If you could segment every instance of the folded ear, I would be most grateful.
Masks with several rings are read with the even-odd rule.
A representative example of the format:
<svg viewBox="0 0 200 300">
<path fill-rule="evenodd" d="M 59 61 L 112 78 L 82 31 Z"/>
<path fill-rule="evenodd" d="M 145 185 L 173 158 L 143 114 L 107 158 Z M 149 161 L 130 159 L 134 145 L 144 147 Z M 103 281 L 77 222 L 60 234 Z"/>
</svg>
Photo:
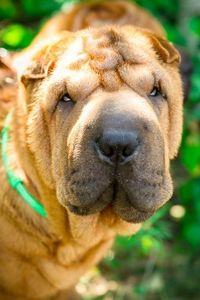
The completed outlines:
<svg viewBox="0 0 200 300">
<path fill-rule="evenodd" d="M 165 38 L 155 34 L 153 34 L 149 32 L 148 35 L 148 36 L 150 39 L 154 49 L 160 59 L 164 62 L 170 64 L 179 64 L 181 61 L 181 57 L 178 51 L 173 45 L 173 44 L 165 39 Z"/>
<path fill-rule="evenodd" d="M 21 79 L 22 83 L 26 85 L 31 82 L 37 80 L 42 79 L 48 76 L 48 75 L 53 69 L 56 63 L 55 58 L 51 50 L 52 49 L 47 49 L 50 47 L 45 47 L 41 49 L 32 57 L 31 62 L 25 69 L 22 74 Z"/>
<path fill-rule="evenodd" d="M 43 79 L 49 75 L 53 70 L 59 57 L 63 51 L 66 46 L 68 41 L 72 34 L 66 31 L 58 35 L 56 38 L 54 38 L 45 40 L 45 42 L 41 42 L 37 45 L 33 44 L 28 50 L 25 54 L 23 58 L 29 62 L 25 63 L 26 67 L 22 73 L 21 78 L 22 83 L 26 85 L 31 82 L 38 80 Z"/>
</svg>

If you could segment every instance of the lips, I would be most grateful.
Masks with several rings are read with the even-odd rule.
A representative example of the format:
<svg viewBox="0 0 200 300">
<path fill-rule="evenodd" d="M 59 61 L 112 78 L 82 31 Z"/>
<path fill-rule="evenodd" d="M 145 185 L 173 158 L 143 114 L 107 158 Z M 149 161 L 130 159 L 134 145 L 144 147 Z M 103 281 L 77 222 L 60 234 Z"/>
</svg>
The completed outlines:
<svg viewBox="0 0 200 300">
<path fill-rule="evenodd" d="M 143 211 L 134 207 L 131 201 L 129 200 L 128 195 L 118 184 L 114 183 L 115 184 L 110 185 L 107 189 L 93 204 L 85 206 L 81 205 L 80 206 L 74 205 L 68 202 L 67 202 L 66 206 L 72 213 L 83 216 L 97 213 L 106 211 L 108 208 L 112 210 L 115 215 L 127 222 L 132 223 L 139 223 L 144 221 L 154 214 L 155 211 Z"/>
<path fill-rule="evenodd" d="M 112 199 L 113 191 L 112 185 L 109 185 L 101 195 L 94 201 L 91 202 L 93 203 L 88 204 L 88 201 L 85 201 L 85 206 L 83 202 L 80 202 L 80 205 L 75 205 L 69 201 L 66 201 L 64 206 L 68 206 L 66 207 L 73 213 L 79 215 L 88 215 L 100 212 L 103 210 L 112 203 Z"/>
<path fill-rule="evenodd" d="M 132 223 L 138 223 L 142 222 L 146 220 L 153 215 L 155 211 L 148 211 L 150 212 L 144 211 L 140 211 L 142 210 L 136 209 L 132 204 L 131 205 L 129 200 L 125 199 L 122 202 L 120 198 L 120 202 L 118 199 L 113 203 L 113 210 L 115 213 L 117 215 L 122 219 L 125 221 Z"/>
<path fill-rule="evenodd" d="M 148 210 L 150 211 L 144 210 L 144 211 L 134 206 L 134 201 L 131 201 L 127 191 L 125 191 L 119 184 L 115 186 L 115 198 L 112 204 L 113 210 L 116 215 L 117 215 L 125 221 L 132 223 L 139 223 L 144 221 L 150 217 L 151 216 L 152 216 L 155 211 L 153 210 Z"/>
</svg>

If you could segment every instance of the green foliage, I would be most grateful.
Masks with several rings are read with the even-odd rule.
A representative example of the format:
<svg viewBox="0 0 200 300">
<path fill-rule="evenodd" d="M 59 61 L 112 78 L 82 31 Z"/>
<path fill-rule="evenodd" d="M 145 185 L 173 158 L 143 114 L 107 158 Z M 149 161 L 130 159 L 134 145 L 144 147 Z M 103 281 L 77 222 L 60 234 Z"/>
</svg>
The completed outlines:
<svg viewBox="0 0 200 300">
<path fill-rule="evenodd" d="M 192 16 L 189 20 L 189 27 L 191 31 L 191 32 L 195 33 L 199 38 L 200 36 L 200 16 Z"/>
<path fill-rule="evenodd" d="M 2 0 L 1 2 L 0 17 L 1 19 L 12 18 L 16 15 L 16 7 L 12 1 L 13 0 Z"/>
<path fill-rule="evenodd" d="M 62 4 L 66 2 L 65 0 L 54 0 L 48 1 L 34 0 L 21 0 L 21 5 L 26 15 L 32 17 L 30 18 L 37 17 L 44 17 L 44 15 L 47 16 L 53 12 L 57 11 L 61 6 Z M 66 1 L 68 2 L 70 2 L 70 1 Z"/>
<path fill-rule="evenodd" d="M 4 45 L 5 46 L 10 49 L 23 48 L 28 46 L 32 40 L 34 36 L 34 34 L 32 30 L 26 28 L 26 27 L 19 24 L 12 24 L 1 30 L 0 33 L 0 38 L 1 40 Z"/>
<path fill-rule="evenodd" d="M 169 39 L 176 44 L 185 47 L 190 55 L 194 65 L 190 94 L 185 105 L 185 121 L 182 144 L 179 157 L 173 167 L 176 188 L 173 200 L 166 205 L 149 220 L 145 224 L 139 233 L 132 237 L 117 237 L 114 248 L 106 257 L 99 269 L 93 272 L 95 278 L 100 277 L 109 286 L 98 296 L 92 290 L 89 294 L 84 293 L 84 299 L 127 300 L 153 299 L 157 300 L 200 299 L 200 289 L 199 285 L 200 275 L 199 271 L 200 261 L 198 254 L 200 249 L 200 122 L 200 14 L 198 0 L 190 2 L 198 8 L 189 6 L 190 1 L 182 0 L 135 0 L 138 4 L 148 9 L 162 23 L 166 30 Z M 50 16 L 64 5 L 74 2 L 63 0 L 0 0 L 0 45 L 13 50 L 26 47 L 37 33 L 42 23 Z M 179 205 L 178 210 L 184 212 L 178 217 L 171 212 L 175 205 Z M 81 289 L 87 287 L 87 280 L 83 279 Z"/>
</svg>

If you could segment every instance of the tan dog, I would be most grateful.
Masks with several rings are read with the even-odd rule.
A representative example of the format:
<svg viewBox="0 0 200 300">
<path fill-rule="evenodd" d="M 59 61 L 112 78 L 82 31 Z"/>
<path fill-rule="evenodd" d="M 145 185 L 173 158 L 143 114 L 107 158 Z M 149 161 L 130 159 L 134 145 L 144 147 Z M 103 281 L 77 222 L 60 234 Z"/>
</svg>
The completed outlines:
<svg viewBox="0 0 200 300">
<path fill-rule="evenodd" d="M 20 77 L 19 91 L 10 126 L 9 163 L 14 173 L 22 179 L 27 189 L 46 208 L 47 218 L 43 218 L 30 208 L 8 183 L 3 164 L 0 170 L 1 189 L 0 194 L 0 299 L 71 299 L 65 291 L 72 287 L 85 272 L 100 260 L 112 244 L 116 234 L 131 234 L 138 230 L 139 224 L 150 216 L 172 196 L 172 185 L 169 169 L 169 162 L 176 154 L 180 142 L 182 126 L 182 88 L 178 69 L 179 55 L 175 48 L 160 35 L 163 31 L 157 22 L 143 10 L 124 1 L 109 2 L 101 4 L 79 5 L 72 7 L 71 11 L 57 16 L 47 24 L 33 44 L 23 55 L 29 60 Z M 37 45 L 42 39 L 51 35 L 56 36 Z M 98 27 L 75 32 L 90 25 Z M 65 28 L 74 31 L 57 34 Z M 116 23 L 121 26 L 111 25 L 105 27 L 104 23 Z M 123 26 L 127 24 L 132 24 L 143 27 Z M 22 61 L 18 58 L 15 65 Z"/>
</svg>

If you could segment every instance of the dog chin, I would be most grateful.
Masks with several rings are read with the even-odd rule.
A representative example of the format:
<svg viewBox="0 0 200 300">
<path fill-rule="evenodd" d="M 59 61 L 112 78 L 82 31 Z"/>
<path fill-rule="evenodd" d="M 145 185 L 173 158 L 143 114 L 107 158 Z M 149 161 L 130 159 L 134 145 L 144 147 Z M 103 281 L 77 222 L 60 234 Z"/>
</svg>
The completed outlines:
<svg viewBox="0 0 200 300">
<path fill-rule="evenodd" d="M 124 220 L 125 221 L 129 223 L 140 223 L 145 221 L 149 218 L 154 214 L 154 211 L 149 212 L 145 212 L 141 211 L 138 210 L 133 207 L 126 208 L 122 209 L 119 209 L 115 207 L 114 206 L 113 210 L 117 216 Z"/>
<path fill-rule="evenodd" d="M 112 205 L 108 205 L 107 207 L 101 209 L 97 208 L 99 209 L 92 208 L 75 206 L 68 203 L 67 205 L 67 209 L 69 209 L 69 211 L 77 215 L 84 216 L 102 212 L 105 213 L 109 206 L 109 211 L 112 210 L 114 214 L 120 218 L 121 219 L 129 223 L 140 223 L 146 220 L 154 214 L 154 212 L 143 212 L 136 209 L 132 207 L 126 208 L 117 208 Z"/>
<path fill-rule="evenodd" d="M 140 223 L 146 220 L 153 215 L 156 209 L 148 209 L 144 207 L 144 209 L 137 207 L 130 200 L 127 192 L 117 184 L 118 185 L 111 185 L 95 200 L 90 204 L 86 200 L 87 205 L 83 205 L 77 198 L 75 203 L 71 200 L 64 198 L 65 201 L 60 201 L 61 204 L 72 213 L 77 215 L 84 216 L 99 213 L 105 213 L 109 210 L 111 214 L 115 215 L 120 219 L 129 223 Z"/>
<path fill-rule="evenodd" d="M 132 204 L 127 199 L 120 199 L 116 197 L 116 199 L 109 199 L 105 194 L 107 193 L 104 193 L 96 202 L 92 204 L 87 206 L 75 205 L 69 202 L 68 202 L 64 205 L 66 209 L 67 209 L 72 213 L 77 214 L 75 215 L 85 216 L 93 214 L 100 213 L 105 214 L 107 210 L 108 212 L 116 216 L 120 219 L 129 223 L 140 223 L 146 220 L 153 215 L 155 211 L 142 211 L 136 208 L 134 208 Z"/>
</svg>

